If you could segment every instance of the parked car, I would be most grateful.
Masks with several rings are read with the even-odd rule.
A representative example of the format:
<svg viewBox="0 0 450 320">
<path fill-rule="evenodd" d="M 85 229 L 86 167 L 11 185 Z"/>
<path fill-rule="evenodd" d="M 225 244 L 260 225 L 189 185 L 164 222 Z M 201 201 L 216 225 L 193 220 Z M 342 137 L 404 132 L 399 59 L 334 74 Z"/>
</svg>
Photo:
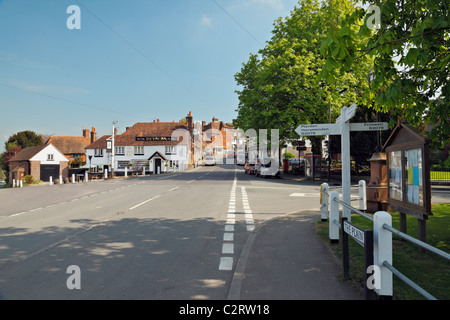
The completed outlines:
<svg viewBox="0 0 450 320">
<path fill-rule="evenodd" d="M 238 153 L 237 156 L 237 165 L 245 165 L 245 162 L 246 158 L 245 153 Z"/>
<path fill-rule="evenodd" d="M 271 176 L 275 177 L 280 178 L 280 174 L 279 165 L 277 159 L 273 158 L 259 158 L 255 166 L 256 171 L 256 175 L 259 176 L 263 177 L 263 178 Z"/>
<path fill-rule="evenodd" d="M 289 164 L 293 173 L 302 173 L 304 172 L 305 164 L 305 159 L 303 158 L 293 158 L 289 160 Z"/>
<path fill-rule="evenodd" d="M 210 156 L 207 156 L 204 161 L 204 165 L 206 166 L 213 165 L 213 166 L 216 165 L 216 161 L 214 157 Z"/>
<path fill-rule="evenodd" d="M 246 161 L 244 168 L 244 172 L 247 174 L 254 174 L 256 173 L 255 164 L 256 163 L 251 163 L 248 161 Z"/>
</svg>

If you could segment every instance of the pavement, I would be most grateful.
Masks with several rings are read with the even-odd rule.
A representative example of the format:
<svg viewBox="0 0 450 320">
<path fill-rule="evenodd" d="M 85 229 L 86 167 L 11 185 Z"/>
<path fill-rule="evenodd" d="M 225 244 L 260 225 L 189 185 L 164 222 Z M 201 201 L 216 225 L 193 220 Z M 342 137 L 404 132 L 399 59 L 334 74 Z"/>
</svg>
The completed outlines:
<svg viewBox="0 0 450 320">
<path fill-rule="evenodd" d="M 337 259 L 326 244 L 318 236 L 315 231 L 316 222 L 320 219 L 320 210 L 303 210 L 295 213 L 273 218 L 257 226 L 247 241 L 238 262 L 228 296 L 228 300 L 364 300 L 364 293 L 362 288 L 356 288 L 349 282 L 342 281 L 342 262 Z M 283 179 L 292 180 L 301 183 L 322 183 L 318 181 L 311 182 L 293 174 L 282 174 Z M 449 190 L 450 186 L 433 186 L 433 191 Z M 448 200 L 447 196 L 444 200 Z"/>
<path fill-rule="evenodd" d="M 313 211 L 301 211 L 296 213 L 274 218 L 258 226 L 249 237 L 237 264 L 228 298 L 230 300 L 360 300 L 364 299 L 362 292 L 350 284 L 339 280 L 342 275 L 341 265 L 325 243 L 321 241 L 315 232 L 314 227 L 320 216 L 319 212 Z"/>
<path fill-rule="evenodd" d="M 350 282 L 341 281 L 342 275 L 342 264 L 332 253 L 329 247 L 318 236 L 315 231 L 316 222 L 320 219 L 320 210 L 304 210 L 270 219 L 258 225 L 250 235 L 238 260 L 228 297 L 229 300 L 363 300 L 364 296 L 362 290 L 352 286 Z M 295 176 L 285 176 L 281 178 L 294 180 L 299 178 Z"/>
</svg>

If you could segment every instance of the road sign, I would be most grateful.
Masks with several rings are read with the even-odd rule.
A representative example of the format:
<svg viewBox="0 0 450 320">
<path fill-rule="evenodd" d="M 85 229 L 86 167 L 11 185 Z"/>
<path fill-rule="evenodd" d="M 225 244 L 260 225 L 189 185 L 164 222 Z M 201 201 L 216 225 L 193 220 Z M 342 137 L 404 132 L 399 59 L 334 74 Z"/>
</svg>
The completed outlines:
<svg viewBox="0 0 450 320">
<path fill-rule="evenodd" d="M 387 130 L 388 128 L 388 123 L 386 122 L 376 122 L 372 123 L 350 123 L 350 131 L 378 131 Z"/>
<path fill-rule="evenodd" d="M 344 118 L 344 122 L 348 122 L 350 119 L 354 117 L 357 108 L 355 104 L 353 104 L 348 108 L 344 107 L 341 111 L 341 116 L 338 117 L 336 121 L 336 123 L 340 123 L 342 118 L 343 120 Z"/>
<path fill-rule="evenodd" d="M 303 125 L 300 125 L 295 131 L 301 136 L 307 136 L 328 135 L 339 135 L 341 132 L 341 128 L 339 124 L 307 124 Z"/>
<path fill-rule="evenodd" d="M 357 107 L 354 103 L 349 107 L 342 107 L 340 117 L 337 119 L 335 124 L 316 124 L 300 125 L 295 131 L 301 136 L 310 136 L 333 135 L 341 135 L 342 173 L 342 186 L 343 202 L 350 204 L 351 197 L 350 192 L 350 177 L 351 173 L 350 164 L 350 131 L 370 131 L 387 130 L 387 123 L 382 122 L 370 123 L 347 123 L 355 115 Z M 343 209 L 343 217 L 346 217 L 350 222 L 351 218 L 351 213 L 349 208 L 345 207 Z"/>
</svg>

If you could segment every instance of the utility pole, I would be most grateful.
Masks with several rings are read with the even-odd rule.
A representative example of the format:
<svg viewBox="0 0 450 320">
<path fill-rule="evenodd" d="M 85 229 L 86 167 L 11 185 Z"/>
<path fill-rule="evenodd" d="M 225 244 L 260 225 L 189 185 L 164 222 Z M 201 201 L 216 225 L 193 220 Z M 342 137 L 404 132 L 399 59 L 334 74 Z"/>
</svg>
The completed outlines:
<svg viewBox="0 0 450 320">
<path fill-rule="evenodd" d="M 112 132 L 112 145 L 111 154 L 112 158 L 111 167 L 111 177 L 113 180 L 114 176 L 115 158 L 115 125 L 116 125 L 118 121 L 113 121 Z"/>
</svg>

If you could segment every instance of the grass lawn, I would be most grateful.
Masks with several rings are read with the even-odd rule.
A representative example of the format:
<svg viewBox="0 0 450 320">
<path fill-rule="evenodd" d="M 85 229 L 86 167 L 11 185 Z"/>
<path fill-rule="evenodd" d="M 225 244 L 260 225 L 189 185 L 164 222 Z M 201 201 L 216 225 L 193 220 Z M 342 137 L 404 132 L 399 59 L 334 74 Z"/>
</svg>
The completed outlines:
<svg viewBox="0 0 450 320">
<path fill-rule="evenodd" d="M 436 298 L 440 300 L 450 300 L 450 262 L 445 259 L 430 252 L 425 251 L 410 243 L 393 235 L 393 266 L 408 278 L 416 283 Z M 427 243 L 444 251 L 450 253 L 450 204 L 437 204 L 432 206 L 433 215 L 428 220 L 426 224 L 427 232 Z M 350 267 L 350 271 L 351 281 L 363 291 L 364 287 L 364 263 L 363 248 L 349 237 Z M 423 300 L 425 298 L 400 280 L 394 274 L 393 278 L 394 284 L 394 299 L 399 300 Z M 342 256 L 341 251 L 341 243 L 337 244 L 329 244 L 328 233 L 328 222 L 324 222 L 318 221 L 317 226 L 318 235 L 327 243 L 340 260 Z M 417 238 L 418 230 L 417 219 L 407 215 L 407 231 L 408 235 Z M 373 229 L 372 222 L 358 215 L 352 215 L 352 223 L 364 229 Z M 396 212 L 390 212 L 392 215 L 393 227 L 399 230 L 399 214 Z"/>
</svg>

